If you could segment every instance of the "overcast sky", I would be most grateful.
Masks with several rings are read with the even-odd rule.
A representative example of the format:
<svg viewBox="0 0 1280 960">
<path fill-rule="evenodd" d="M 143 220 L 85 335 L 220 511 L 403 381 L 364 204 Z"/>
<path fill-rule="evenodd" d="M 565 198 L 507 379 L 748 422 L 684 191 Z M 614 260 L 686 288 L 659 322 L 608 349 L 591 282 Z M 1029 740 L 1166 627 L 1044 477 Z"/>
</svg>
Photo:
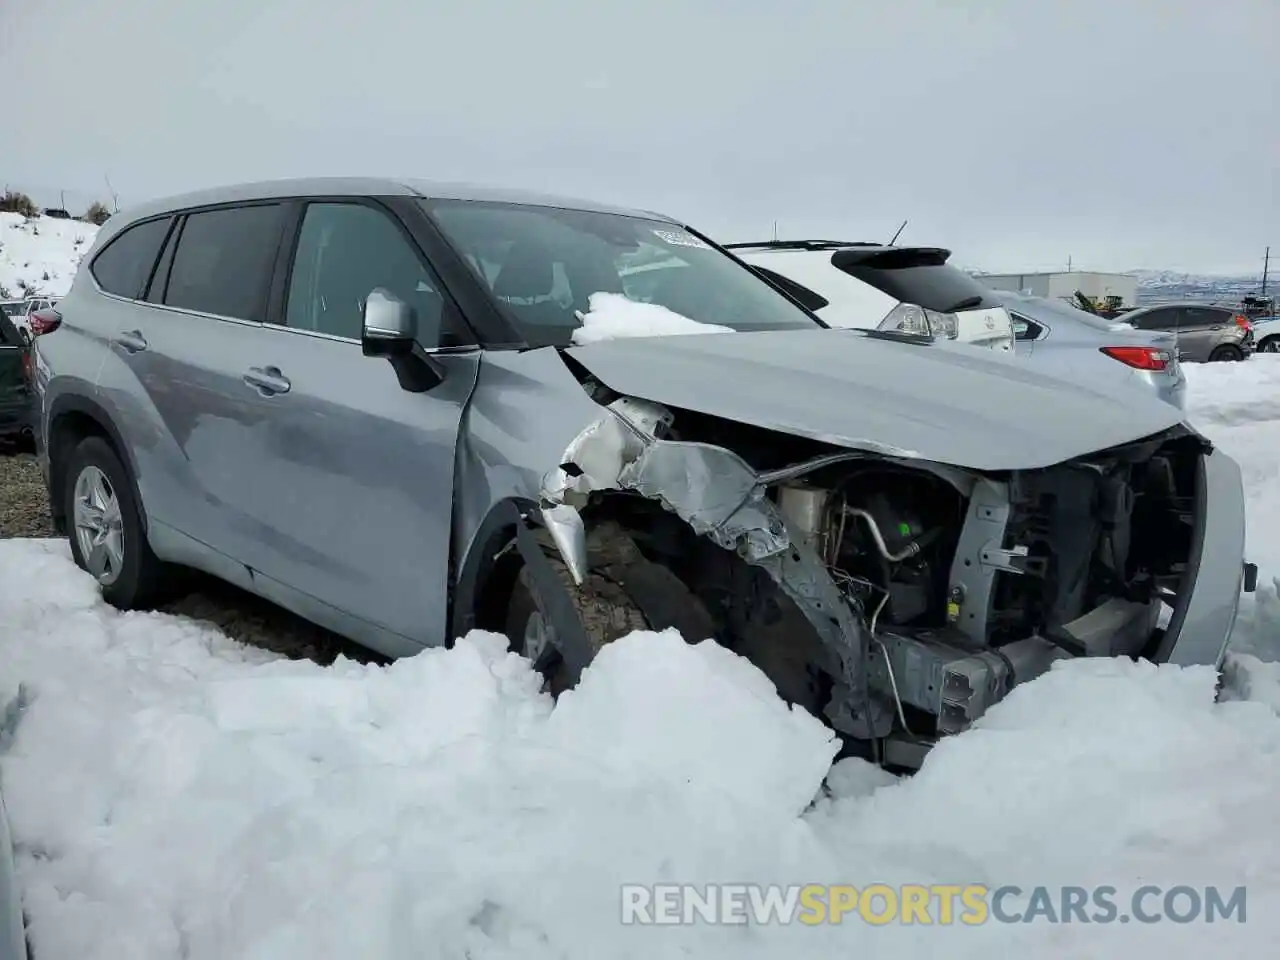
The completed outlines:
<svg viewBox="0 0 1280 960">
<path fill-rule="evenodd" d="M 301 175 L 382 174 L 522 186 L 670 212 L 725 241 L 779 236 L 885 240 L 908 218 L 902 241 L 949 246 L 962 265 L 997 270 L 1083 268 L 1259 272 L 1265 244 L 1280 244 L 1280 0 L 451 0 L 0 0 L 0 50 L 9 130 L 0 157 L 0 177 L 46 203 L 104 195 L 107 174 L 123 204 L 217 183 Z"/>
</svg>

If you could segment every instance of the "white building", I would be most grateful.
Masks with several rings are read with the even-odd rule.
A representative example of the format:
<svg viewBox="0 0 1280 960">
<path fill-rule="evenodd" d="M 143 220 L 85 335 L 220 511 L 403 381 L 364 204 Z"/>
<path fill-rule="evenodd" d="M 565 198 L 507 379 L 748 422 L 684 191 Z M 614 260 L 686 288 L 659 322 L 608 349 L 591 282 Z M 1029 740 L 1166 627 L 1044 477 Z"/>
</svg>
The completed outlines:
<svg viewBox="0 0 1280 960">
<path fill-rule="evenodd" d="M 1081 271 L 1015 274 L 976 274 L 977 280 L 994 289 L 1009 290 L 1052 299 L 1070 299 L 1079 291 L 1101 302 L 1110 296 L 1119 297 L 1122 306 L 1135 307 L 1138 288 L 1138 278 L 1126 275 Z"/>
</svg>

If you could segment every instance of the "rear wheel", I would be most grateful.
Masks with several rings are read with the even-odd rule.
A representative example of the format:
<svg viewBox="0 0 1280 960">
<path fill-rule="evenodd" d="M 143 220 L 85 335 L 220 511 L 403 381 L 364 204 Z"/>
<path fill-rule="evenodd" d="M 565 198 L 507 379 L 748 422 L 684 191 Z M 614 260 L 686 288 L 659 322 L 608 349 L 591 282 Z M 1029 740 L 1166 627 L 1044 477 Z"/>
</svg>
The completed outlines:
<svg viewBox="0 0 1280 960">
<path fill-rule="evenodd" d="M 1211 354 L 1209 358 L 1211 362 L 1227 361 L 1232 362 L 1243 360 L 1243 353 L 1239 348 L 1227 345 L 1216 348 Z"/>
<path fill-rule="evenodd" d="M 601 524 L 588 539 L 589 572 L 581 585 L 576 584 L 546 532 L 536 534 L 546 560 L 567 592 L 583 625 L 592 659 L 610 642 L 636 631 L 675 628 L 687 641 L 695 643 L 716 636 L 713 622 L 702 603 L 672 571 L 645 558 L 625 531 L 615 524 Z M 528 566 L 518 572 L 508 607 L 505 630 L 513 650 L 529 658 L 546 681 L 546 689 L 555 696 L 572 685 L 572 677 L 558 649 L 553 619 Z"/>
<path fill-rule="evenodd" d="M 1280 335 L 1266 337 L 1260 343 L 1258 347 L 1258 352 L 1263 353 L 1280 353 Z"/>
<path fill-rule="evenodd" d="M 64 476 L 63 505 L 68 522 L 72 554 L 76 563 L 99 582 L 104 600 L 121 609 L 131 609 L 148 605 L 158 597 L 164 579 L 165 567 L 152 552 L 147 540 L 137 494 L 127 470 L 112 447 L 103 438 L 92 436 L 81 441 L 71 453 Z"/>
</svg>

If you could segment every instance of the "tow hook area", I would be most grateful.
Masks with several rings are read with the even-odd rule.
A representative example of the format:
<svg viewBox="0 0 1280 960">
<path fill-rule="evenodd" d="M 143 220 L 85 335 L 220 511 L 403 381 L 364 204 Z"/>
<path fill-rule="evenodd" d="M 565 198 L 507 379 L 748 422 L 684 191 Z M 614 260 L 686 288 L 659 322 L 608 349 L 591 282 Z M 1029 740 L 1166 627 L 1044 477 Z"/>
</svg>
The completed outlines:
<svg viewBox="0 0 1280 960">
<path fill-rule="evenodd" d="M 1258 573 L 1258 568 L 1255 563 L 1247 562 L 1243 564 L 1243 593 L 1252 593 L 1256 592 Z"/>
</svg>

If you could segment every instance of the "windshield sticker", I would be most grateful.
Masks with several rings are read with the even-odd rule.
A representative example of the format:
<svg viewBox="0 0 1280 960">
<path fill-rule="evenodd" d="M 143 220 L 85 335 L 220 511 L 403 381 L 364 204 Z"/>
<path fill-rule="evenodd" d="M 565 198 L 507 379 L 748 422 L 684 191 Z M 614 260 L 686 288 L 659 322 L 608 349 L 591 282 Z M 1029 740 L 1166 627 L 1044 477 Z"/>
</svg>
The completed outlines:
<svg viewBox="0 0 1280 960">
<path fill-rule="evenodd" d="M 710 249 L 709 245 L 693 235 L 684 231 L 665 229 L 654 229 L 653 234 L 671 245 L 702 249 Z"/>
</svg>

